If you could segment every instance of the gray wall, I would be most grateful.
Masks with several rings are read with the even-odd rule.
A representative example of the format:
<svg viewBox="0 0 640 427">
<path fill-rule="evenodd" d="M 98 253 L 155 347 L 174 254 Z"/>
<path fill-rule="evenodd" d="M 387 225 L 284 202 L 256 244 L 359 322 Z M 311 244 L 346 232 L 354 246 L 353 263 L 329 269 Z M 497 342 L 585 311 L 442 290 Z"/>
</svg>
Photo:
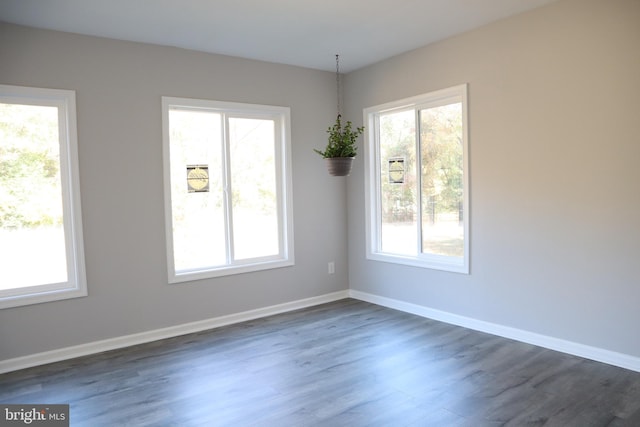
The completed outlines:
<svg viewBox="0 0 640 427">
<path fill-rule="evenodd" d="M 311 148 L 325 146 L 325 128 L 335 120 L 335 78 L 333 73 L 207 54 L 173 48 L 109 40 L 0 24 L 0 83 L 76 90 L 82 203 L 89 297 L 0 310 L 0 360 L 221 316 L 347 289 L 346 238 L 346 180 L 329 177 L 319 156 Z M 295 254 L 296 263 L 294 267 L 173 285 L 167 285 L 162 172 L 161 95 L 286 106 L 291 107 Z M 327 275 L 327 261 L 336 261 L 336 275 Z"/>
<path fill-rule="evenodd" d="M 638 272 L 640 253 L 640 130 L 640 2 L 636 0 L 565 0 L 405 54 L 349 74 L 345 84 L 348 115 L 361 122 L 363 108 L 463 83 L 469 82 L 471 208 L 471 272 L 469 276 L 365 260 L 363 156 L 358 159 L 356 173 L 348 182 L 350 288 L 477 319 L 640 357 L 640 278 Z"/>
<path fill-rule="evenodd" d="M 471 274 L 467 276 L 365 260 L 363 156 L 358 157 L 351 178 L 329 178 L 311 147 L 324 147 L 326 127 L 335 119 L 334 76 L 330 73 L 162 47 L 94 38 L 0 24 L 0 83 L 76 90 L 77 98 L 82 201 L 89 296 L 85 298 L 0 310 L 0 360 L 224 315 L 351 288 L 460 315 L 640 357 L 639 313 L 640 283 L 636 269 L 640 252 L 640 167 L 640 140 L 637 123 L 640 116 L 640 3 L 636 0 L 565 0 L 423 48 L 349 74 L 345 81 L 346 117 L 360 125 L 363 108 L 465 82 L 469 82 L 471 195 Z M 166 284 L 161 148 L 160 97 L 164 95 L 291 106 L 294 168 L 295 267 L 175 285 Z M 336 260 L 336 275 L 327 276 L 327 261 Z"/>
</svg>

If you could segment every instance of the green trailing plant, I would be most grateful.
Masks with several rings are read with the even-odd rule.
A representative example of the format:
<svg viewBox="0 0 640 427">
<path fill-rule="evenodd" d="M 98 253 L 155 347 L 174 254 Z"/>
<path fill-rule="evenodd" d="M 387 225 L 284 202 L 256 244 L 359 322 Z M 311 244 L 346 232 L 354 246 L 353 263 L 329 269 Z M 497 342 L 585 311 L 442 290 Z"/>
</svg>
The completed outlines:
<svg viewBox="0 0 640 427">
<path fill-rule="evenodd" d="M 327 133 L 329 134 L 328 143 L 324 151 L 316 149 L 313 150 L 324 158 L 349 157 L 355 157 L 357 153 L 356 139 L 363 133 L 365 127 L 357 127 L 354 131 L 352 128 L 352 122 L 348 120 L 343 127 L 341 120 L 341 115 L 338 113 L 335 124 L 327 129 Z"/>
</svg>

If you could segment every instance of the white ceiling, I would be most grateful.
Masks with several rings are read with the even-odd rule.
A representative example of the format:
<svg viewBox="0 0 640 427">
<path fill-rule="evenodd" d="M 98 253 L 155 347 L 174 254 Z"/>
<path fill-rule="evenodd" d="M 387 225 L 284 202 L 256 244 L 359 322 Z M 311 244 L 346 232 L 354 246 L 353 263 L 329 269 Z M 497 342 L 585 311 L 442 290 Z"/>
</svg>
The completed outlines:
<svg viewBox="0 0 640 427">
<path fill-rule="evenodd" d="M 69 32 L 164 45 L 325 70 L 335 70 L 335 54 L 339 54 L 341 71 L 348 72 L 396 55 L 512 15 L 539 7 L 558 0 L 0 0 L 0 21 Z"/>
</svg>

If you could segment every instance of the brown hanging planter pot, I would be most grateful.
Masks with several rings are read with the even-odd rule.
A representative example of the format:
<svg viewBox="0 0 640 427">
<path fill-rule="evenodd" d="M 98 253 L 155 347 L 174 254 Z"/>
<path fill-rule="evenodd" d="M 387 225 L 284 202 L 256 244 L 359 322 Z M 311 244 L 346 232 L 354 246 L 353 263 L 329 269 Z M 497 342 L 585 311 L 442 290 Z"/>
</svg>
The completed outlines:
<svg viewBox="0 0 640 427">
<path fill-rule="evenodd" d="M 325 158 L 325 160 L 329 174 L 333 176 L 349 176 L 352 168 L 354 157 L 335 157 L 331 158 Z"/>
</svg>

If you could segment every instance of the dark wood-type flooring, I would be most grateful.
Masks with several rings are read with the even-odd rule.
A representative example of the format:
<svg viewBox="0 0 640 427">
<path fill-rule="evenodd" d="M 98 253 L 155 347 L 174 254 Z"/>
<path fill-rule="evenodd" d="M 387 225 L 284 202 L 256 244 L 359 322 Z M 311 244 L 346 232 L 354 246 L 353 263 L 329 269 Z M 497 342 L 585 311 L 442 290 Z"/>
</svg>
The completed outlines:
<svg viewBox="0 0 640 427">
<path fill-rule="evenodd" d="M 203 332 L 0 375 L 0 403 L 70 403 L 71 426 L 280 426 L 473 426 L 638 426 L 640 417 L 640 373 L 458 327 L 347 298 L 340 301 Z"/>
</svg>

